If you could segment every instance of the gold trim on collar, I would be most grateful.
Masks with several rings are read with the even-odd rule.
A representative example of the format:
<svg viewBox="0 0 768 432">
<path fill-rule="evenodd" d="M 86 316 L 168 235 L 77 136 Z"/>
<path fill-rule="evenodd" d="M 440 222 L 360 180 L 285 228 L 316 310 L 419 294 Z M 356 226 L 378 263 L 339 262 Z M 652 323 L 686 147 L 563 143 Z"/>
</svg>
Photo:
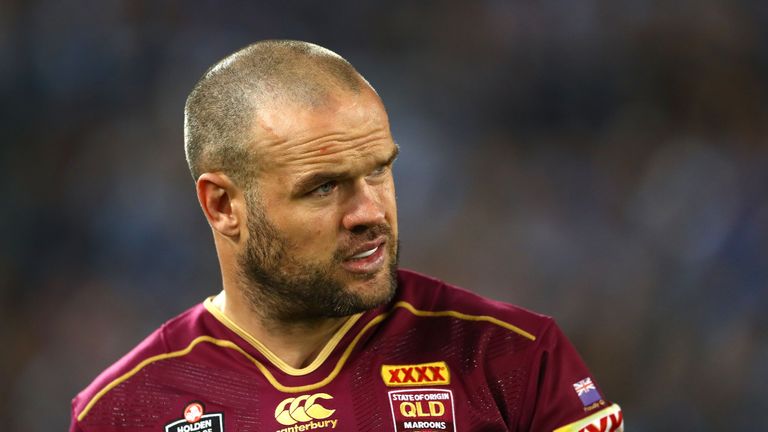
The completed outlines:
<svg viewBox="0 0 768 432">
<path fill-rule="evenodd" d="M 362 315 L 361 313 L 350 316 L 345 322 L 334 334 L 310 364 L 302 368 L 295 368 L 286 363 L 270 350 L 266 346 L 228 317 L 213 304 L 213 297 L 209 297 L 204 302 L 204 307 L 219 321 L 228 328 L 240 336 L 263 355 L 276 367 L 285 373 L 294 376 L 303 376 L 313 372 L 322 365 L 343 337 Z"/>
</svg>

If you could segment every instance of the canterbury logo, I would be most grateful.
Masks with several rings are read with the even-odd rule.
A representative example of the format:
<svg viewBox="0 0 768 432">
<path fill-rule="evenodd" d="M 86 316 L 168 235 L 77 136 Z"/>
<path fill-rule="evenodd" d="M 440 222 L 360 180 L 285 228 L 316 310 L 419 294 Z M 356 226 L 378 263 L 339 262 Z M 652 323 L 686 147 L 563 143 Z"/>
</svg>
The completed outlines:
<svg viewBox="0 0 768 432">
<path fill-rule="evenodd" d="M 330 417 L 335 411 L 335 409 L 328 410 L 317 402 L 318 399 L 330 400 L 334 398 L 326 393 L 318 393 L 313 395 L 304 395 L 283 400 L 277 407 L 275 411 L 275 419 L 280 423 L 287 426 L 293 425 L 300 422 L 308 422 L 314 420 L 321 420 Z"/>
<path fill-rule="evenodd" d="M 393 387 L 410 386 L 419 386 L 427 384 L 432 385 L 446 385 L 450 383 L 450 375 L 446 362 L 438 362 L 410 365 L 383 365 L 381 371 L 381 375 L 385 385 Z"/>
</svg>

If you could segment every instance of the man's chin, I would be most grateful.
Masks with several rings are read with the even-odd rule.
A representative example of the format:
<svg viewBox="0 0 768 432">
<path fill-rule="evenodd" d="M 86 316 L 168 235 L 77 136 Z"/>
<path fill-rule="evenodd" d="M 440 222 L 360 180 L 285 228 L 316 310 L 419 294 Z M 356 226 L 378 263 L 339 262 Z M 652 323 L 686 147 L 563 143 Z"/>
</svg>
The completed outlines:
<svg viewBox="0 0 768 432">
<path fill-rule="evenodd" d="M 394 294 L 396 285 L 395 276 L 392 272 L 383 268 L 376 272 L 369 274 L 355 274 L 344 284 L 348 293 L 358 298 L 361 304 L 367 305 L 369 310 L 389 302 Z"/>
</svg>

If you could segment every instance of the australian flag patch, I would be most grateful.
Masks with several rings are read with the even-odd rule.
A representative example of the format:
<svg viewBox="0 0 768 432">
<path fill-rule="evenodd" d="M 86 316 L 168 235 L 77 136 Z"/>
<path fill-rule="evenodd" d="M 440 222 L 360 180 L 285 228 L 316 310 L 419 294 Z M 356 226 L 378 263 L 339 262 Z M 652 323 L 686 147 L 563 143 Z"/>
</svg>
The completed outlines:
<svg viewBox="0 0 768 432">
<path fill-rule="evenodd" d="M 578 382 L 573 384 L 574 390 L 575 390 L 583 405 L 586 407 L 602 399 L 596 387 L 592 381 L 590 377 L 588 377 Z"/>
</svg>

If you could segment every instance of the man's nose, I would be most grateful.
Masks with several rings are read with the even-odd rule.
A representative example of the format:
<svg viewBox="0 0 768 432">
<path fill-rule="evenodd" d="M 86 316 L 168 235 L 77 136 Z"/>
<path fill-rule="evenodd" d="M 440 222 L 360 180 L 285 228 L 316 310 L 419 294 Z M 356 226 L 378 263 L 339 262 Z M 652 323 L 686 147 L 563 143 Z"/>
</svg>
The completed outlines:
<svg viewBox="0 0 768 432">
<path fill-rule="evenodd" d="M 343 227 L 350 231 L 359 231 L 369 227 L 381 224 L 385 222 L 385 212 L 379 195 L 376 186 L 368 185 L 365 180 L 361 180 L 355 183 L 354 188 L 342 220 Z"/>
</svg>

